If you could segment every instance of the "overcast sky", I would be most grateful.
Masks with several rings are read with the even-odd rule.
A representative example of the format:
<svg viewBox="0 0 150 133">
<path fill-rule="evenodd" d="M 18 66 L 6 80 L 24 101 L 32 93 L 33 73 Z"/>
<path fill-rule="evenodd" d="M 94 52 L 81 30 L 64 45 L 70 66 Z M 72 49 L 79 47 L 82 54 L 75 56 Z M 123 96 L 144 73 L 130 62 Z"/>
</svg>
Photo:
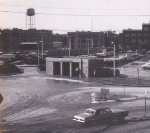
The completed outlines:
<svg viewBox="0 0 150 133">
<path fill-rule="evenodd" d="M 122 29 L 126 29 L 130 28 L 135 29 L 141 29 L 143 23 L 148 23 L 150 19 L 150 0 L 0 0 L 0 28 L 21 28 L 25 29 L 26 23 L 26 10 L 29 8 L 34 8 L 36 13 L 35 17 L 36 21 L 36 29 L 51 29 L 55 32 L 59 32 L 59 33 L 78 30 L 79 31 L 83 30 L 86 31 L 104 31 L 109 30 L 118 31 L 122 31 Z"/>
</svg>

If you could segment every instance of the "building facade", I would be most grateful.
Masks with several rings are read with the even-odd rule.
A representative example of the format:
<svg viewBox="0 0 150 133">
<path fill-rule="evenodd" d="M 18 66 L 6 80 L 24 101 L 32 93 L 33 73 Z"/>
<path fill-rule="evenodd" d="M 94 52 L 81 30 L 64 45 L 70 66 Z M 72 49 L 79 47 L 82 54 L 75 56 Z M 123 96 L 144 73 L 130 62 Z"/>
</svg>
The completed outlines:
<svg viewBox="0 0 150 133">
<path fill-rule="evenodd" d="M 125 48 L 134 50 L 139 49 L 148 49 L 149 51 L 150 47 L 150 23 L 146 24 L 143 24 L 142 27 L 141 31 L 140 29 L 138 30 L 129 29 L 127 30 L 123 30 L 123 39 L 124 47 L 127 47 Z"/>
<path fill-rule="evenodd" d="M 70 57 L 58 58 L 46 57 L 46 71 L 47 75 L 54 76 L 61 76 L 78 77 L 82 77 L 84 78 L 93 77 L 94 73 L 95 70 L 96 72 L 99 68 L 104 66 L 104 60 L 102 59 L 97 58 L 83 57 Z"/>
<path fill-rule="evenodd" d="M 53 48 L 57 49 L 58 48 L 67 48 L 68 47 L 67 44 L 68 44 L 67 39 L 67 34 L 53 34 L 53 39 L 52 37 L 53 43 Z"/>
<path fill-rule="evenodd" d="M 71 40 L 71 49 L 87 49 L 88 47 L 92 49 L 93 47 L 93 49 L 96 48 L 100 48 L 104 46 L 105 44 L 105 37 L 104 32 L 93 32 L 87 31 L 89 32 L 83 32 L 85 31 L 81 32 L 77 31 L 78 32 L 68 32 L 68 36 Z"/>
<path fill-rule="evenodd" d="M 142 25 L 143 37 L 143 48 L 150 50 L 150 23 L 146 23 L 148 24 L 144 24 Z"/>
<path fill-rule="evenodd" d="M 3 48 L 1 48 L 5 51 L 16 51 L 20 50 L 21 44 L 24 42 L 34 42 L 41 43 L 39 42 L 43 41 L 43 43 L 44 50 L 46 50 L 51 47 L 52 47 L 52 31 L 50 30 L 40 30 L 32 29 L 26 30 L 18 29 L 14 28 L 16 29 L 7 29 L 1 30 L 1 44 Z"/>
</svg>

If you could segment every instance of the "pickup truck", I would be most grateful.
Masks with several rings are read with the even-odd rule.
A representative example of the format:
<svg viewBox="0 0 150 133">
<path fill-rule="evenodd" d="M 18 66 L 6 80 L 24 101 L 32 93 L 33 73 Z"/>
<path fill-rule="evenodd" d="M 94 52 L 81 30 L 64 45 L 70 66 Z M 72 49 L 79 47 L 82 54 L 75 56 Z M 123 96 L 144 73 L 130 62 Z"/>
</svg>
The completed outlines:
<svg viewBox="0 0 150 133">
<path fill-rule="evenodd" d="M 95 108 L 91 108 L 84 110 L 86 111 L 82 113 L 74 116 L 73 119 L 75 121 L 82 123 L 87 123 L 95 121 L 105 122 L 104 121 L 110 122 L 115 121 L 117 120 L 118 121 L 123 121 L 126 116 L 127 116 L 129 112 L 124 110 L 117 109 L 103 108 L 97 107 Z"/>
</svg>

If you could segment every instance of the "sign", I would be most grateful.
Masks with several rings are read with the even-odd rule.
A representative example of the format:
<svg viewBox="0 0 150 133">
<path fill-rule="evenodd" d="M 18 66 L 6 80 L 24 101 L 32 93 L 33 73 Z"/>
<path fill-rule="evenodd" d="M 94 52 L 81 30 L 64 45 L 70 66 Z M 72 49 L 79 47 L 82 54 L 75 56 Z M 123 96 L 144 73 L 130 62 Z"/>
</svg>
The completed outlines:
<svg viewBox="0 0 150 133">
<path fill-rule="evenodd" d="M 101 88 L 101 94 L 103 100 L 104 98 L 105 102 L 107 100 L 107 96 L 109 93 L 109 89 Z"/>
<path fill-rule="evenodd" d="M 94 103 L 99 103 L 100 102 L 101 96 L 100 92 L 95 92 L 91 93 L 91 102 Z"/>
<path fill-rule="evenodd" d="M 95 92 L 91 93 L 91 99 L 92 103 L 98 103 L 102 100 L 106 100 L 105 101 L 107 100 L 107 95 L 109 95 L 109 89 L 101 88 L 101 92 Z"/>
</svg>

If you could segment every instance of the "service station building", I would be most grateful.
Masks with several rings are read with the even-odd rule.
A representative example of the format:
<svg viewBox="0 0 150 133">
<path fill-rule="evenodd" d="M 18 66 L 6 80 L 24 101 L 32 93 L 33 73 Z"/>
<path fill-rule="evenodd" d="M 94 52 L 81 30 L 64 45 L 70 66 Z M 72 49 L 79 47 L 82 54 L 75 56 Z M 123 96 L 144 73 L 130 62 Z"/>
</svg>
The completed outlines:
<svg viewBox="0 0 150 133">
<path fill-rule="evenodd" d="M 98 68 L 103 66 L 104 64 L 104 63 L 103 59 L 101 59 L 93 57 L 69 57 L 59 58 L 47 57 L 46 60 L 46 71 L 47 75 L 55 76 L 56 75 L 62 76 L 77 77 L 82 77 L 86 78 L 90 77 L 94 77 L 95 72 Z"/>
</svg>

